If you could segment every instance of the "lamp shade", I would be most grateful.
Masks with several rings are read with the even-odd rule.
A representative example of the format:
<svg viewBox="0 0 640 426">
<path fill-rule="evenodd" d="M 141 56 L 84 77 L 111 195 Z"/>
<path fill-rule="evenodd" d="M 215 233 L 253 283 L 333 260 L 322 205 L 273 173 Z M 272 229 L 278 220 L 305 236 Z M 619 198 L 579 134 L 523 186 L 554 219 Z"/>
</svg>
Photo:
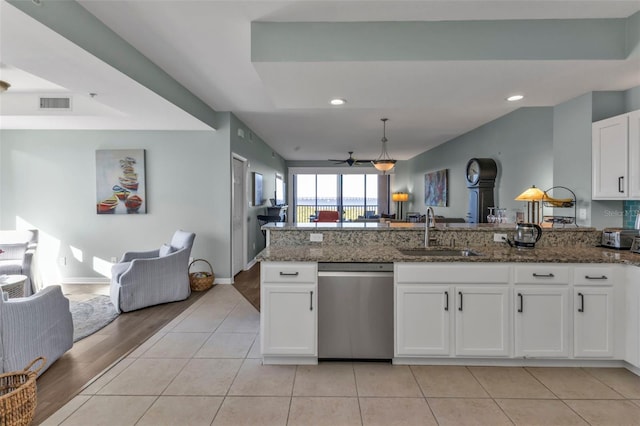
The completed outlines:
<svg viewBox="0 0 640 426">
<path fill-rule="evenodd" d="M 392 194 L 392 201 L 397 202 L 404 202 L 408 201 L 409 195 L 408 193 L 398 192 Z"/>
<path fill-rule="evenodd" d="M 546 193 L 533 185 L 514 199 L 517 201 L 537 201 L 545 199 Z"/>
</svg>

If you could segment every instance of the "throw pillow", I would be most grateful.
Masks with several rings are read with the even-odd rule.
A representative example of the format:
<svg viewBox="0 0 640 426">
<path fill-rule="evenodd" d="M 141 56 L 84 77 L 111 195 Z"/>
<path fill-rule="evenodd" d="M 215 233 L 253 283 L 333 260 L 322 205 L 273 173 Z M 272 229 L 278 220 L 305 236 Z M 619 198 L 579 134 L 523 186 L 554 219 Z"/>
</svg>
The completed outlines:
<svg viewBox="0 0 640 426">
<path fill-rule="evenodd" d="M 163 244 L 160 248 L 159 251 L 159 257 L 164 257 L 168 255 L 177 251 L 175 247 L 172 246 L 167 244 Z"/>
</svg>

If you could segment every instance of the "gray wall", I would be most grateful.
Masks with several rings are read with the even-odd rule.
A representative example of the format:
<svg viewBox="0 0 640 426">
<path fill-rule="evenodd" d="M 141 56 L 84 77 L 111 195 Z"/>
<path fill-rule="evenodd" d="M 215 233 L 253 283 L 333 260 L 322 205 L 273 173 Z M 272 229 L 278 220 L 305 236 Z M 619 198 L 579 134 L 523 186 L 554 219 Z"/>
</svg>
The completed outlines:
<svg viewBox="0 0 640 426">
<path fill-rule="evenodd" d="M 12 229 L 25 223 L 41 229 L 47 251 L 41 251 L 43 262 L 56 267 L 62 279 L 100 278 L 94 259 L 108 261 L 115 256 L 119 258 L 124 251 L 153 249 L 168 241 L 175 230 L 180 228 L 197 233 L 192 257 L 209 259 L 219 277 L 229 276 L 230 209 L 227 201 L 221 205 L 220 200 L 228 200 L 230 195 L 228 130 L 194 132 L 118 131 L 34 131 L 2 130 L 2 183 L 0 194 L 3 206 L 0 229 Z M 95 211 L 95 149 L 145 148 L 148 215 L 97 215 Z M 82 261 L 75 259 L 71 247 L 82 253 Z M 67 257 L 67 266 L 56 265 L 59 257 Z"/>
<path fill-rule="evenodd" d="M 248 189 L 251 188 L 252 172 L 262 173 L 263 179 L 263 195 L 265 203 L 259 206 L 248 205 L 246 221 L 248 233 L 248 259 L 253 259 L 265 246 L 265 239 L 260 230 L 256 215 L 266 214 L 266 206 L 270 205 L 269 199 L 275 197 L 275 178 L 276 172 L 280 174 L 285 182 L 285 190 L 289 191 L 291 187 L 287 184 L 287 168 L 284 159 L 277 153 L 241 121 L 235 115 L 231 114 L 231 128 L 230 133 L 231 151 L 247 159 L 249 163 Z M 238 128 L 244 130 L 244 139 L 238 136 Z"/>
<path fill-rule="evenodd" d="M 494 194 L 496 205 L 510 209 L 523 208 L 525 203 L 514 201 L 515 197 L 532 185 L 545 189 L 551 187 L 553 182 L 553 109 L 548 107 L 522 108 L 486 124 L 399 165 L 394 190 L 406 189 L 411 195 L 406 211 L 418 211 L 423 213 L 427 210 L 424 201 L 424 173 L 445 169 L 449 169 L 448 186 L 449 206 L 434 208 L 436 214 L 448 217 L 465 217 L 468 211 L 468 190 L 465 182 L 465 168 L 469 159 L 474 157 L 493 158 L 499 167 Z"/>
</svg>

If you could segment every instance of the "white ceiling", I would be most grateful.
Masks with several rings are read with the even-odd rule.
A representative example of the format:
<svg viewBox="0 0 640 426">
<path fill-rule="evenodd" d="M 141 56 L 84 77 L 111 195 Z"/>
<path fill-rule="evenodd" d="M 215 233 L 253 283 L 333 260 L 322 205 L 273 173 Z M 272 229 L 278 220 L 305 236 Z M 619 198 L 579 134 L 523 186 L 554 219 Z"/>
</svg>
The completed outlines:
<svg viewBox="0 0 640 426">
<path fill-rule="evenodd" d="M 355 1 L 218 1 L 80 0 L 81 5 L 216 111 L 232 111 L 287 160 L 316 160 L 347 157 L 347 151 L 355 151 L 355 158 L 374 158 L 379 155 L 382 132 L 381 117 L 387 117 L 388 152 L 395 158 L 404 160 L 523 106 L 552 106 L 591 90 L 625 90 L 640 84 L 640 60 L 619 61 L 490 61 L 251 63 L 251 21 L 415 21 L 505 19 L 625 18 L 640 9 L 640 1 L 537 1 L 515 0 L 487 1 Z M 205 126 L 123 75 L 55 34 L 14 9 L 2 0 L 2 47 L 0 61 L 52 81 L 86 99 L 103 102 L 105 111 L 102 124 L 96 110 L 89 123 L 95 128 L 152 128 L 201 129 Z M 37 79 L 30 88 L 17 83 L 0 99 L 1 127 L 39 126 L 36 113 L 21 121 L 8 104 L 9 94 L 17 96 L 24 91 L 38 92 Z M 525 100 L 513 105 L 503 99 L 515 91 L 526 94 Z M 329 98 L 344 97 L 349 102 L 343 107 L 329 107 Z M 55 122 L 72 129 L 72 120 L 58 121 L 45 117 L 43 129 Z M 25 27 L 39 26 L 40 37 L 24 37 Z M 77 117 L 78 128 L 89 128 L 88 120 Z M 9 79 L 11 69 L 0 68 L 0 78 Z M 94 100 L 87 96 L 88 92 L 100 93 Z M 81 76 L 68 67 L 71 60 Z M 46 47 L 37 41 L 47 39 Z"/>
</svg>

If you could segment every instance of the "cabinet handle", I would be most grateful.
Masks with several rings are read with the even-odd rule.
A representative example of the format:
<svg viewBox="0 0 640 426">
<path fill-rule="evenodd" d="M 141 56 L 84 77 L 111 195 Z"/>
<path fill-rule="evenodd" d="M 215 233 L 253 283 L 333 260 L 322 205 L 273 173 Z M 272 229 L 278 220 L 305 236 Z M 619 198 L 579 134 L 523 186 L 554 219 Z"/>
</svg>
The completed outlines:
<svg viewBox="0 0 640 426">
<path fill-rule="evenodd" d="M 604 280 L 608 279 L 608 277 L 604 275 L 603 275 L 599 277 L 595 277 L 586 275 L 585 278 L 585 279 L 592 280 Z"/>
<path fill-rule="evenodd" d="M 519 307 L 517 311 L 518 313 L 522 313 L 523 311 L 523 295 L 520 293 L 518 293 L 519 303 Z"/>
<path fill-rule="evenodd" d="M 458 292 L 458 293 L 460 300 L 459 308 L 458 309 L 459 311 L 463 311 L 463 294 L 462 292 Z"/>
<path fill-rule="evenodd" d="M 578 312 L 584 312 L 584 297 L 583 293 L 578 293 L 578 295 L 580 298 L 580 307 L 578 308 Z"/>
<path fill-rule="evenodd" d="M 624 177 L 625 176 L 620 176 L 618 179 L 618 190 L 620 193 L 624 193 L 624 189 L 622 188 L 622 184 Z"/>
<path fill-rule="evenodd" d="M 313 311 L 313 291 L 310 291 L 310 311 Z"/>
<path fill-rule="evenodd" d="M 299 272 L 291 272 L 293 273 L 286 272 L 282 272 L 282 270 L 279 274 L 281 275 L 279 276 L 298 276 L 299 274 Z"/>
<path fill-rule="evenodd" d="M 542 274 L 532 273 L 533 277 L 540 278 L 553 278 L 554 276 L 554 274 L 552 273 L 546 274 Z"/>
<path fill-rule="evenodd" d="M 445 296 L 445 306 L 444 310 L 447 311 L 449 310 L 449 295 L 448 291 L 446 291 L 444 292 Z"/>
</svg>

